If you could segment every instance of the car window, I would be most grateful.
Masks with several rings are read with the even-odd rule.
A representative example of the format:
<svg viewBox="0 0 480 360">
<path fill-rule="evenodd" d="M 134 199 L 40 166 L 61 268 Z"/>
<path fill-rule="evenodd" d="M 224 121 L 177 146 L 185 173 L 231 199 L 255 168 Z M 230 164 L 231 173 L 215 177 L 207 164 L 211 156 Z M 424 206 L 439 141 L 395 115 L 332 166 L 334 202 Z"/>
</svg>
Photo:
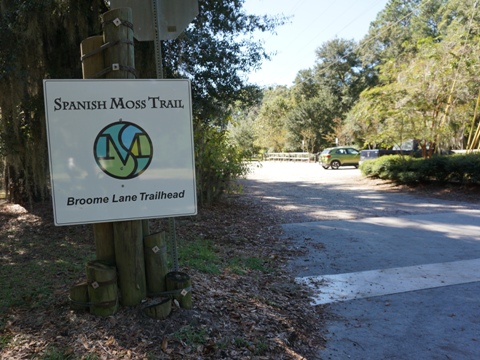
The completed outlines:
<svg viewBox="0 0 480 360">
<path fill-rule="evenodd" d="M 355 149 L 349 149 L 347 150 L 349 154 L 355 155 L 360 154 L 358 153 L 360 152 Z"/>
<path fill-rule="evenodd" d="M 345 149 L 339 149 L 335 152 L 338 154 L 345 154 L 345 152 L 346 154 Z"/>
</svg>

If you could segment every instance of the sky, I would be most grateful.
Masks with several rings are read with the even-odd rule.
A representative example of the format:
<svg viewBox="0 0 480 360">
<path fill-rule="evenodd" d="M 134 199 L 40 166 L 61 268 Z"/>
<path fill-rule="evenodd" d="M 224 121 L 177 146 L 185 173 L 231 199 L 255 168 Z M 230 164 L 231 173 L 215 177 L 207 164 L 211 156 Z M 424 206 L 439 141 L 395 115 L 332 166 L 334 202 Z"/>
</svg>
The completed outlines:
<svg viewBox="0 0 480 360">
<path fill-rule="evenodd" d="M 265 15 L 279 15 L 292 16 L 287 24 L 277 28 L 277 34 L 265 33 L 258 33 L 258 39 L 264 40 L 264 46 L 268 53 L 276 52 L 271 61 L 265 61 L 261 69 L 251 74 L 248 78 L 250 82 L 263 86 L 276 85 L 291 85 L 299 70 L 311 68 L 315 65 L 315 50 L 325 42 L 338 38 L 352 39 L 359 41 L 367 34 L 370 24 L 387 4 L 388 0 L 245 0 L 244 7 L 248 14 Z"/>
</svg>

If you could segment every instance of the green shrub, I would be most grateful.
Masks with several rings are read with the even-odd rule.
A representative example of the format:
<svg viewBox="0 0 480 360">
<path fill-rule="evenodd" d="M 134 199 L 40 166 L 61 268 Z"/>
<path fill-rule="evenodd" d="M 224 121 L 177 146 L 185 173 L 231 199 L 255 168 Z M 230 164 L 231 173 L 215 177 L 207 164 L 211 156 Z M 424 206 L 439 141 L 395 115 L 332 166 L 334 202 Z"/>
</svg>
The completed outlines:
<svg viewBox="0 0 480 360">
<path fill-rule="evenodd" d="M 391 155 L 389 156 L 385 156 L 382 167 L 382 173 L 379 175 L 387 179 L 392 180 L 396 179 L 403 170 L 403 169 L 411 167 L 411 158 L 399 155 Z"/>
<path fill-rule="evenodd" d="M 480 154 L 469 154 L 465 156 L 468 158 L 469 163 L 468 172 L 469 180 L 473 183 L 480 183 Z"/>
<path fill-rule="evenodd" d="M 398 155 L 387 155 L 378 158 L 374 160 L 370 160 L 362 163 L 361 169 L 363 174 L 367 176 L 372 177 L 384 179 L 394 180 L 398 178 L 398 174 L 404 170 L 406 166 L 408 167 L 409 158 Z"/>
<path fill-rule="evenodd" d="M 420 182 L 420 178 L 418 172 L 412 171 L 406 171 L 399 173 L 397 179 L 393 180 L 396 182 L 404 184 L 413 184 L 418 183 Z"/>
<path fill-rule="evenodd" d="M 480 154 L 437 156 L 427 159 L 415 158 L 397 155 L 385 156 L 362 163 L 361 170 L 364 175 L 370 177 L 394 181 L 398 183 L 407 184 L 421 183 L 433 181 L 443 183 L 448 181 L 452 182 L 469 183 L 480 183 Z"/>
<path fill-rule="evenodd" d="M 423 160 L 424 161 L 419 161 L 420 165 L 419 169 L 425 179 L 428 180 L 443 182 L 447 181 L 448 177 L 448 165 L 450 161 L 450 158 L 445 156 L 435 156 L 431 158 Z"/>
<path fill-rule="evenodd" d="M 219 129 L 204 124 L 198 126 L 195 130 L 195 160 L 197 192 L 197 197 L 200 204 L 207 204 L 215 202 L 226 192 L 233 190 L 236 184 L 235 180 L 247 174 L 249 168 L 246 162 L 247 155 L 237 147 L 228 143 L 228 133 Z"/>
<path fill-rule="evenodd" d="M 360 170 L 363 175 L 369 177 L 375 177 L 373 173 L 373 168 L 374 160 L 367 160 L 363 162 L 362 163 L 359 167 Z"/>
<path fill-rule="evenodd" d="M 454 155 L 450 160 L 447 165 L 447 169 L 446 170 L 449 181 L 463 183 L 465 176 L 465 171 L 468 167 L 468 161 L 466 155 Z"/>
</svg>

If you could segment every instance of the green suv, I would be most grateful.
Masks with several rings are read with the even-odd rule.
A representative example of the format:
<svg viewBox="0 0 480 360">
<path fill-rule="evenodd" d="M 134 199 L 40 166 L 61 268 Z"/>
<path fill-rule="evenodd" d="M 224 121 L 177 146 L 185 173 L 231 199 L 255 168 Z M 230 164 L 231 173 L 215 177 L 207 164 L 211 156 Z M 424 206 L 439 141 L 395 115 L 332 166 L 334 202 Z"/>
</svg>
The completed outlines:
<svg viewBox="0 0 480 360">
<path fill-rule="evenodd" d="M 328 169 L 330 167 L 333 169 L 337 169 L 341 166 L 353 166 L 356 168 L 358 168 L 360 157 L 360 152 L 354 148 L 342 146 L 342 147 L 325 148 L 320 155 L 320 163 L 324 169 Z"/>
</svg>

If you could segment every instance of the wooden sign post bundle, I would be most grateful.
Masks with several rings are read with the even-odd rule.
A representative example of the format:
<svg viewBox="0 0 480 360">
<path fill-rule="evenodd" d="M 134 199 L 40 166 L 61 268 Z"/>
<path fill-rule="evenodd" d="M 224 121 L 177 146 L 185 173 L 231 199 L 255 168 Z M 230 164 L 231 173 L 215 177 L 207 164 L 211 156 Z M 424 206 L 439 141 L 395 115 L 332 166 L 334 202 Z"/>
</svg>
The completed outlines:
<svg viewBox="0 0 480 360">
<path fill-rule="evenodd" d="M 165 233 L 149 235 L 148 221 L 136 220 L 101 223 L 93 224 L 96 253 L 96 260 L 87 264 L 87 281 L 73 286 L 70 291 L 72 309 L 88 308 L 94 315 L 109 316 L 116 312 L 119 304 L 130 306 L 139 305 L 148 296 L 158 297 L 143 311 L 149 316 L 161 319 L 167 317 L 171 310 L 171 298 L 175 298 L 182 308 L 191 309 L 191 282 L 188 275 L 176 272 L 168 273 Z M 130 8 L 118 8 L 103 14 L 103 36 L 88 37 L 81 44 L 83 79 L 135 79 L 132 13 Z M 175 296 L 169 296 L 173 289 Z"/>
</svg>

